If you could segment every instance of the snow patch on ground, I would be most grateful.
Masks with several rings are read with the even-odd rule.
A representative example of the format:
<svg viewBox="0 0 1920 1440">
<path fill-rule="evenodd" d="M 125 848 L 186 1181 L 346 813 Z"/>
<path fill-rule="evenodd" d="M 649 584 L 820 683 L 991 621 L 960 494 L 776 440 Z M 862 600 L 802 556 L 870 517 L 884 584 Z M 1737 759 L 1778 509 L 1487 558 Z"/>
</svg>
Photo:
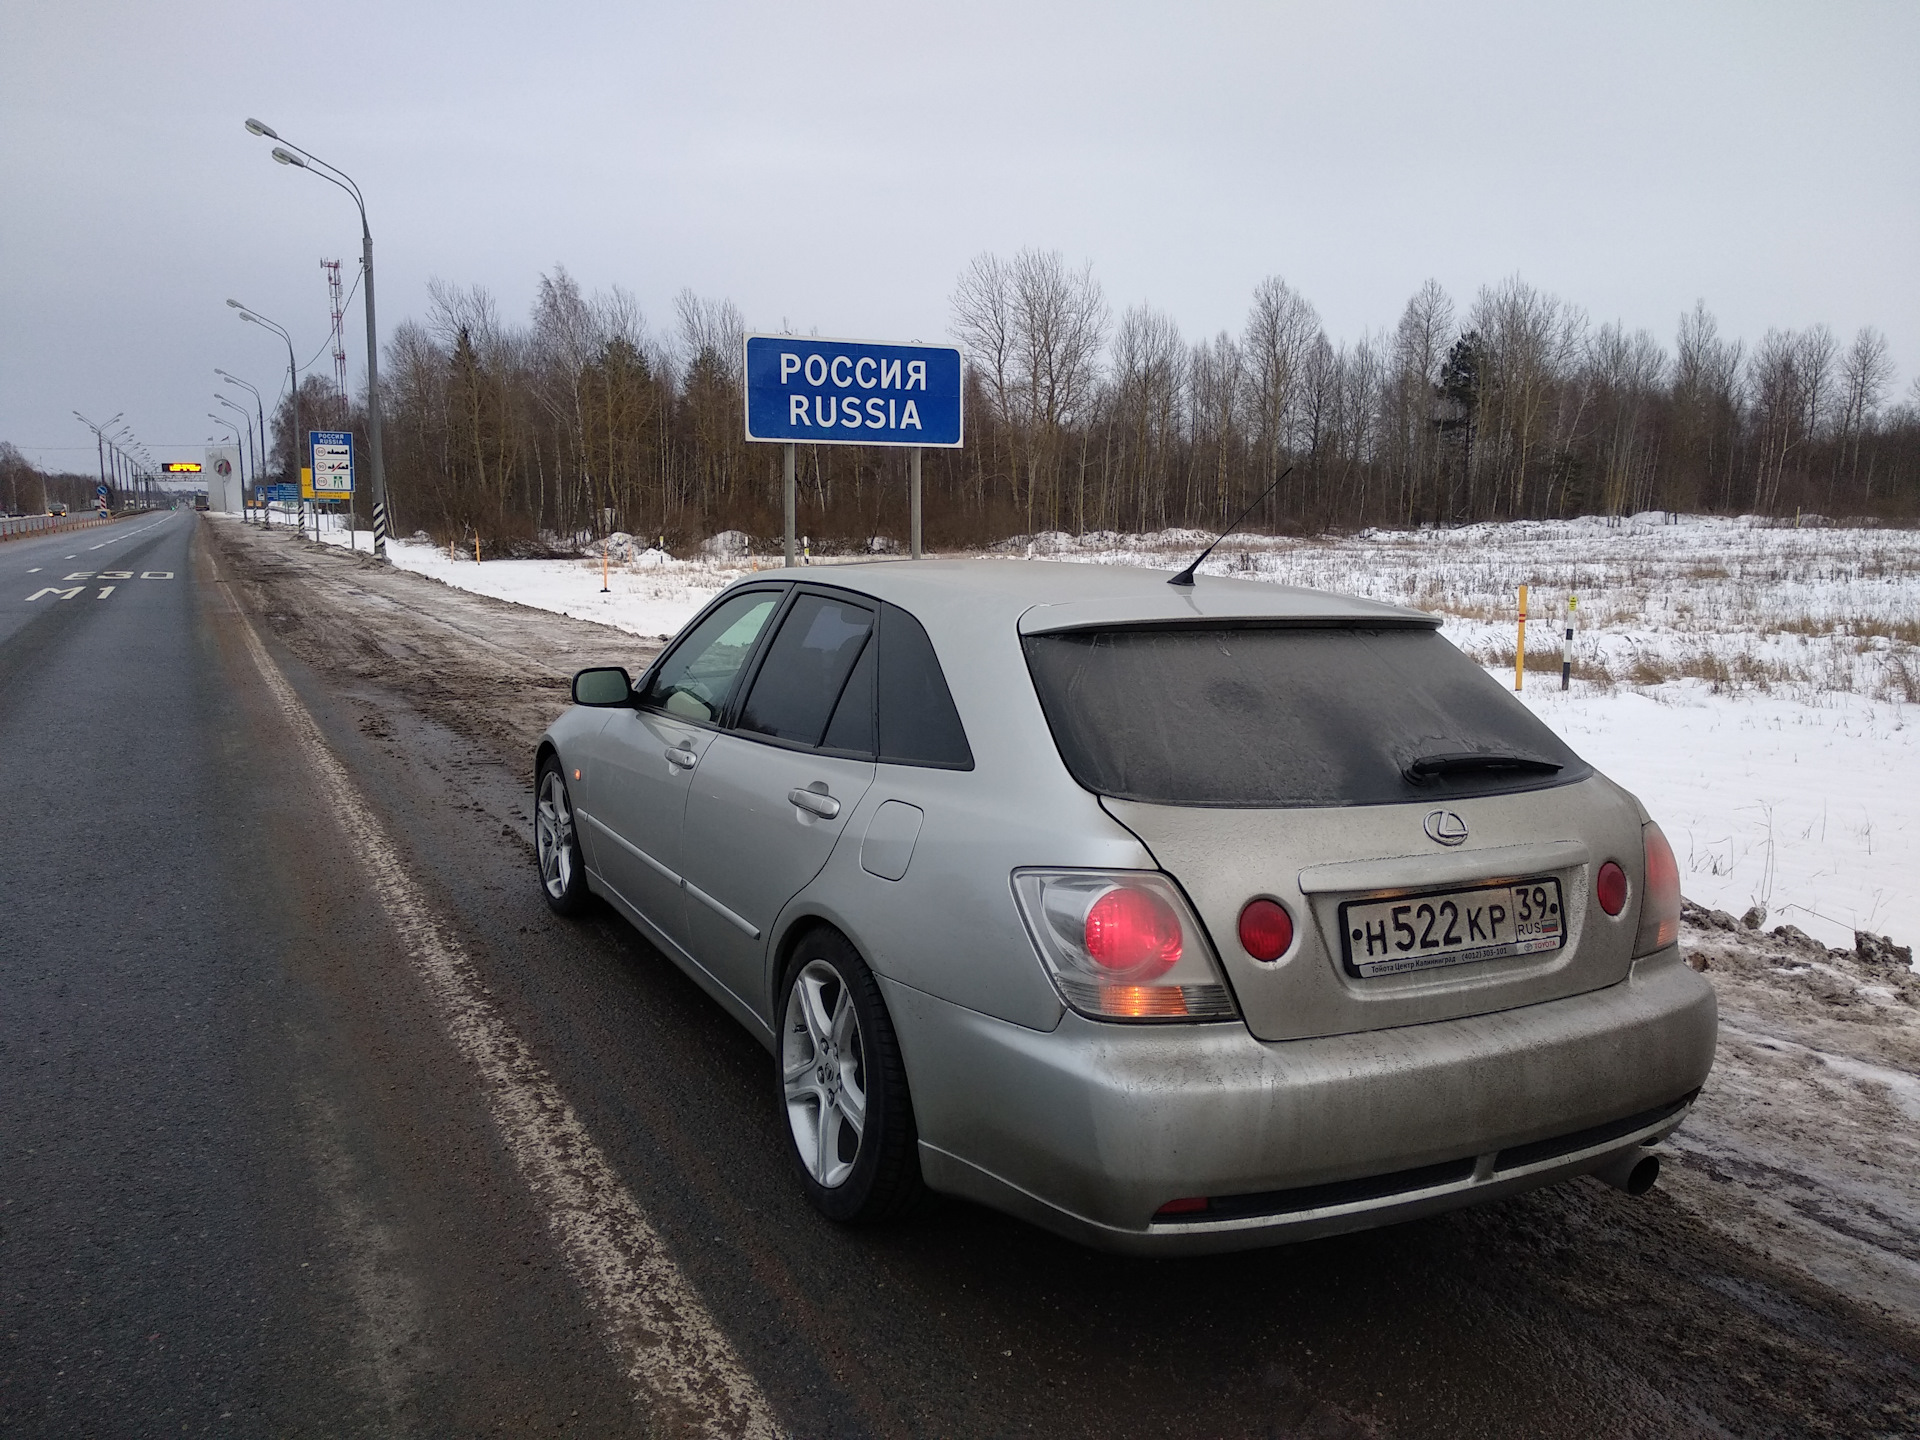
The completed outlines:
<svg viewBox="0 0 1920 1440">
<path fill-rule="evenodd" d="M 1523 522 L 1325 538 L 1233 537 L 1215 552 L 1202 572 L 1343 591 L 1440 613 L 1445 635 L 1511 683 L 1516 585 L 1530 584 L 1529 657 L 1553 670 L 1530 673 L 1521 698 L 1580 753 L 1641 798 L 1672 840 L 1690 899 L 1739 914 L 1756 904 L 1833 946 L 1850 948 L 1856 927 L 1913 943 L 1920 925 L 1920 752 L 1911 685 L 1920 671 L 1920 530 L 1793 528 L 1761 520 L 1657 515 Z M 619 537 L 603 573 L 601 559 L 485 561 L 415 540 L 388 543 L 394 563 L 464 589 L 605 624 L 649 638 L 670 636 L 726 583 L 780 560 L 741 553 L 747 537 L 729 531 L 686 561 Z M 1022 536 L 999 550 L 1047 559 L 1179 568 L 1211 536 L 1173 529 L 1152 535 Z M 1556 687 L 1566 595 L 1579 596 L 1574 685 L 1564 695 Z M 348 532 L 334 528 L 323 539 L 349 544 Z M 350 542 L 369 550 L 369 531 Z"/>
</svg>

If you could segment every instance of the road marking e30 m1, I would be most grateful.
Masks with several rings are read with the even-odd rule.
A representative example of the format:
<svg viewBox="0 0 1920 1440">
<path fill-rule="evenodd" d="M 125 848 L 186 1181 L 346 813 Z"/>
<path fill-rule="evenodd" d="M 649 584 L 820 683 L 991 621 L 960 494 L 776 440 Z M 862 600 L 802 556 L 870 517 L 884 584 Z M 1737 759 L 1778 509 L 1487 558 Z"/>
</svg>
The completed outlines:
<svg viewBox="0 0 1920 1440">
<path fill-rule="evenodd" d="M 103 580 L 124 580 L 134 578 L 132 571 L 110 571 L 101 572 L 76 572 L 65 577 L 66 582 L 90 580 L 96 578 Z M 69 589 L 46 586 L 25 598 L 31 602 L 49 595 L 65 600 L 76 598 L 86 586 L 76 585 Z M 176 577 L 172 571 L 144 571 L 138 577 L 143 580 L 170 580 Z M 105 599 L 117 586 L 106 584 L 96 598 Z"/>
</svg>

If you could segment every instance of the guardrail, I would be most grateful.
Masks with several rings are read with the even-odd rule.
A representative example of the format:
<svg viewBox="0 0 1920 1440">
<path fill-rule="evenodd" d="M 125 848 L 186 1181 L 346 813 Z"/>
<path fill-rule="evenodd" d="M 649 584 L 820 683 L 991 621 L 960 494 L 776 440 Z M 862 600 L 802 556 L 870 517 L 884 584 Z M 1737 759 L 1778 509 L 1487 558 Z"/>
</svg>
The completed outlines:
<svg viewBox="0 0 1920 1440">
<path fill-rule="evenodd" d="M 35 515 L 15 517 L 0 517 L 0 541 L 32 535 L 56 533 L 111 523 L 111 519 L 103 519 L 91 514 L 81 516 L 67 516 Z"/>
</svg>

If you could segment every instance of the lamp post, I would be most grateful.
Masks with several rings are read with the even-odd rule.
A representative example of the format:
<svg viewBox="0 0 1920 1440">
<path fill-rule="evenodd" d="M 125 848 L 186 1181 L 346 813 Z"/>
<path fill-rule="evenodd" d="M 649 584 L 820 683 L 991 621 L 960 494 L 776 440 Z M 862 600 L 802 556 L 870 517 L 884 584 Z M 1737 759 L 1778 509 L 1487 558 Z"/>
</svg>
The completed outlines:
<svg viewBox="0 0 1920 1440">
<path fill-rule="evenodd" d="M 108 444 L 103 425 L 97 424 L 76 410 L 72 412 L 81 423 L 91 430 L 96 436 L 100 483 L 104 486 L 107 482 L 105 452 Z M 124 412 L 118 412 L 105 425 L 113 425 L 122 420 Z"/>
<path fill-rule="evenodd" d="M 133 476 L 135 461 L 128 448 L 138 444 L 130 423 L 122 423 L 109 442 L 116 454 L 115 483 L 111 499 L 117 503 L 121 501 L 123 493 Z"/>
<path fill-rule="evenodd" d="M 213 412 L 208 412 L 208 418 L 231 432 L 236 442 L 236 456 L 240 456 L 242 452 L 240 438 L 243 433 L 242 427 L 224 418 Z M 243 496 L 245 485 L 245 472 L 243 468 L 241 478 Z M 244 497 L 243 499 L 243 517 L 244 515 Z"/>
<path fill-rule="evenodd" d="M 370 470 L 373 489 L 373 547 L 376 558 L 384 560 L 388 513 L 384 474 L 378 369 L 373 250 L 363 197 L 357 183 L 343 171 L 278 136 L 272 128 L 251 117 L 244 124 L 250 133 L 280 142 L 271 152 L 274 161 L 309 171 L 347 192 L 357 205 L 363 228 L 363 275 L 367 360 L 367 412 Z"/>
<path fill-rule="evenodd" d="M 291 415 L 290 456 L 289 460 L 290 480 L 298 493 L 299 413 L 297 368 L 291 337 L 286 330 L 230 297 L 225 303 L 237 311 L 243 320 L 259 324 L 279 335 L 286 342 L 289 358 Z M 270 508 L 262 513 L 270 514 Z"/>
<path fill-rule="evenodd" d="M 242 422 L 239 428 L 243 438 L 242 453 L 246 456 L 252 456 L 252 419 L 244 408 L 217 392 L 215 396 L 216 401 L 239 414 Z M 257 485 L 260 468 L 260 459 L 253 455 L 249 466 Z M 243 494 L 243 519 L 246 507 Z M 243 473 L 242 482 L 244 491 L 246 481 Z"/>
<path fill-rule="evenodd" d="M 259 433 L 259 446 L 256 452 L 255 473 L 255 483 L 258 488 L 260 475 L 267 460 L 267 450 L 263 400 L 258 389 L 248 382 L 216 367 L 216 375 L 251 392 L 254 399 Z M 266 509 L 263 504 L 263 516 Z"/>
</svg>

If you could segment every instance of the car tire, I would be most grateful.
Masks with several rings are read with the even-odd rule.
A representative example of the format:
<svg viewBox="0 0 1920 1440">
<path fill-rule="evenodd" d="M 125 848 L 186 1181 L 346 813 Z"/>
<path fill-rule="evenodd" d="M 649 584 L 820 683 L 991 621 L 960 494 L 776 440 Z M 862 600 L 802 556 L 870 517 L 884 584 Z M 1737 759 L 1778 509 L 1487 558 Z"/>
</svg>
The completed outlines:
<svg viewBox="0 0 1920 1440">
<path fill-rule="evenodd" d="M 790 957 L 780 995 L 781 1028 L 776 1049 L 775 1080 L 789 1156 L 813 1205 L 832 1221 L 868 1225 L 891 1219 L 907 1211 L 923 1194 L 914 1117 L 899 1044 L 874 975 L 848 941 L 836 931 L 819 927 L 805 936 Z"/>
<path fill-rule="evenodd" d="M 554 912 L 568 917 L 580 915 L 590 903 L 584 863 L 565 775 L 556 757 L 549 755 L 537 771 L 535 803 L 535 847 L 543 897 Z"/>
</svg>

